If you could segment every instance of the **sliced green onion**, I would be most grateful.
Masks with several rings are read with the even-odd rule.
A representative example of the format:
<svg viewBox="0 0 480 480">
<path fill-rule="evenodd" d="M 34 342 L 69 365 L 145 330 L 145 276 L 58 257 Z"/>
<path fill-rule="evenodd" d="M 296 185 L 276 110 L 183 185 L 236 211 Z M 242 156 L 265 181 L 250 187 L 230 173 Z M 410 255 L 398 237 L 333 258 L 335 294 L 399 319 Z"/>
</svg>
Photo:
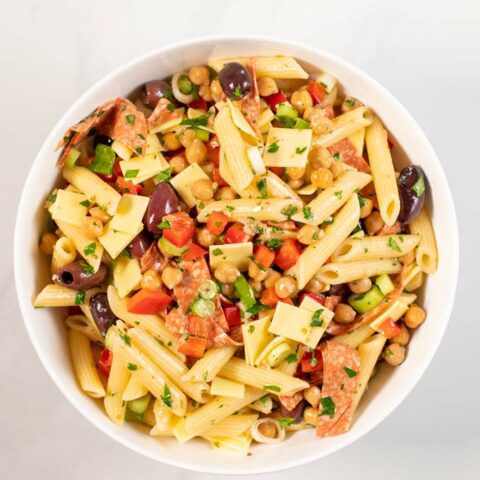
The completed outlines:
<svg viewBox="0 0 480 480">
<path fill-rule="evenodd" d="M 193 89 L 193 85 L 189 78 L 185 75 L 182 75 L 178 80 L 178 87 L 181 93 L 185 95 L 188 95 L 192 93 Z"/>
<path fill-rule="evenodd" d="M 246 309 L 248 309 L 252 307 L 256 304 L 256 300 L 253 293 L 252 289 L 243 275 L 241 275 L 235 280 L 234 285 L 237 297 L 240 299 Z"/>
<path fill-rule="evenodd" d="M 199 288 L 199 294 L 203 299 L 210 300 L 214 298 L 220 292 L 220 288 L 218 284 L 214 281 L 210 279 L 206 279 L 208 280 L 203 281 Z"/>
<path fill-rule="evenodd" d="M 209 133 L 208 131 L 197 128 L 194 129 L 196 138 L 204 142 L 207 142 L 209 139 Z"/>
<path fill-rule="evenodd" d="M 130 401 L 127 402 L 127 408 L 133 412 L 138 414 L 142 414 L 147 410 L 151 397 L 149 393 L 147 393 L 147 394 L 141 397 L 134 400 Z"/>
<path fill-rule="evenodd" d="M 197 298 L 193 303 L 190 308 L 191 312 L 198 316 L 203 317 L 207 317 L 213 314 L 215 310 L 215 304 L 210 300 L 202 298 Z"/>
<path fill-rule="evenodd" d="M 184 253 L 185 249 L 177 247 L 163 237 L 161 237 L 158 242 L 158 246 L 163 253 L 172 256 L 182 256 Z"/>
</svg>

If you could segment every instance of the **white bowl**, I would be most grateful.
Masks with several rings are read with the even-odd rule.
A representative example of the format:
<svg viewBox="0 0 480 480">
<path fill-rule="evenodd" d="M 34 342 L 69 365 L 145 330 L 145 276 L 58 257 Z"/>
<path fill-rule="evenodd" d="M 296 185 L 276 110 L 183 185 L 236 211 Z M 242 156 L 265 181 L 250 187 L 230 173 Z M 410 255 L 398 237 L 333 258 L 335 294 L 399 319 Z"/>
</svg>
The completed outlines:
<svg viewBox="0 0 480 480">
<path fill-rule="evenodd" d="M 112 438 L 138 453 L 167 464 L 200 472 L 226 474 L 254 474 L 277 471 L 316 460 L 342 448 L 364 435 L 389 415 L 414 387 L 429 364 L 438 347 L 447 325 L 452 307 L 458 274 L 458 232 L 452 196 L 439 161 L 427 139 L 413 118 L 389 92 L 362 71 L 331 54 L 306 46 L 264 37 L 239 36 L 196 39 L 162 48 L 136 59 L 112 73 L 92 87 L 76 101 L 60 120 L 47 138 L 33 164 L 24 188 L 18 211 L 15 235 L 14 261 L 17 292 L 24 321 L 32 342 L 45 368 L 62 392 L 87 419 Z M 48 261 L 38 250 L 38 242 L 46 217 L 42 204 L 57 180 L 55 145 L 66 129 L 107 99 L 128 94 L 139 85 L 148 80 L 165 77 L 192 65 L 205 63 L 210 56 L 266 55 L 283 54 L 295 56 L 310 70 L 312 65 L 337 77 L 346 92 L 356 97 L 376 111 L 395 139 L 394 156 L 401 165 L 408 156 L 411 162 L 422 166 L 429 180 L 433 222 L 437 238 L 440 261 L 437 273 L 429 278 L 423 294 L 423 303 L 428 313 L 427 321 L 414 333 L 406 360 L 399 368 L 384 367 L 373 380 L 350 432 L 337 437 L 317 439 L 311 430 L 295 433 L 283 443 L 273 446 L 255 445 L 252 457 L 212 451 L 207 443 L 196 439 L 182 446 L 172 439 L 160 440 L 131 424 L 121 428 L 110 422 L 100 406 L 80 391 L 70 364 L 61 311 L 50 309 L 33 309 L 32 298 L 48 281 Z"/>
</svg>

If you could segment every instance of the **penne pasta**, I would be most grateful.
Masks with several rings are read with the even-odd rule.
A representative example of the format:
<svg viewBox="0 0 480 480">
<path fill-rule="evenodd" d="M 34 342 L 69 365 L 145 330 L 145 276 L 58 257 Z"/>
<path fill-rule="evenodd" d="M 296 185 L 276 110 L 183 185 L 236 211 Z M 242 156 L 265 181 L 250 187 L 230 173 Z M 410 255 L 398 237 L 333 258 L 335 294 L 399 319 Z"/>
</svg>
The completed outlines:
<svg viewBox="0 0 480 480">
<path fill-rule="evenodd" d="M 377 116 L 375 116 L 372 123 L 366 130 L 365 138 L 368 154 L 371 169 L 381 216 L 386 225 L 390 226 L 394 224 L 400 212 L 400 201 L 396 177 L 390 150 L 388 144 L 387 133 Z"/>
<path fill-rule="evenodd" d="M 411 294 L 405 294 L 400 296 L 397 300 L 395 300 L 382 312 L 373 319 L 370 323 L 370 327 L 379 332 L 382 333 L 382 324 L 387 320 L 395 322 L 401 318 L 405 314 L 408 309 L 409 305 L 415 301 L 417 295 Z"/>
<path fill-rule="evenodd" d="M 376 332 L 370 325 L 366 324 L 359 327 L 347 333 L 333 337 L 331 341 L 338 343 L 346 344 L 350 345 L 355 348 L 356 348 L 363 343 Z"/>
<path fill-rule="evenodd" d="M 130 376 L 129 380 L 123 392 L 122 396 L 122 400 L 129 401 L 137 399 L 147 394 L 148 390 L 143 383 L 139 375 L 134 371 Z"/>
<path fill-rule="evenodd" d="M 76 306 L 81 299 L 78 295 L 78 292 L 55 284 L 51 284 L 44 287 L 42 291 L 35 297 L 33 304 L 35 308 L 50 307 L 71 307 Z"/>
<path fill-rule="evenodd" d="M 438 258 L 437 248 L 434 231 L 426 208 L 425 206 L 416 219 L 413 219 L 409 226 L 409 229 L 411 233 L 419 236 L 419 243 L 416 252 L 416 262 L 426 274 L 431 274 L 437 270 Z"/>
<path fill-rule="evenodd" d="M 52 258 L 51 269 L 52 274 L 55 274 L 59 269 L 75 260 L 77 254 L 74 243 L 70 238 L 66 237 L 60 237 L 55 244 L 53 250 Z"/>
<path fill-rule="evenodd" d="M 65 320 L 65 324 L 72 329 L 82 333 L 93 342 L 95 342 L 99 344 L 103 344 L 103 338 L 95 324 L 88 319 L 86 315 L 76 314 L 67 316 Z"/>
<path fill-rule="evenodd" d="M 203 432 L 202 436 L 221 437 L 236 437 L 248 430 L 258 418 L 258 414 L 235 414 L 227 417 L 217 423 L 212 427 Z"/>
<path fill-rule="evenodd" d="M 183 382 L 209 382 L 213 380 L 221 369 L 232 357 L 237 349 L 237 347 L 231 346 L 226 346 L 208 350 L 205 355 L 194 364 L 192 368 L 185 373 L 181 378 Z"/>
</svg>

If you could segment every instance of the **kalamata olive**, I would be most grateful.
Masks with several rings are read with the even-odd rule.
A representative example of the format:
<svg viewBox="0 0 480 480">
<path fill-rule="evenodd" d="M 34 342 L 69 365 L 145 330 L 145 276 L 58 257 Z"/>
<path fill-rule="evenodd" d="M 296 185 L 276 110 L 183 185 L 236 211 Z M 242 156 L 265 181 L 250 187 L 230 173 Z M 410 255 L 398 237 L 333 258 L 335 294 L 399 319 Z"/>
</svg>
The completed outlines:
<svg viewBox="0 0 480 480">
<path fill-rule="evenodd" d="M 102 262 L 97 272 L 93 272 L 93 267 L 87 264 L 83 261 L 77 261 L 66 265 L 58 270 L 56 274 L 52 276 L 55 284 L 74 290 L 86 290 L 97 286 L 101 284 L 105 278 L 107 273 L 107 268 Z"/>
<path fill-rule="evenodd" d="M 401 202 L 401 206 L 398 219 L 400 223 L 405 224 L 411 222 L 419 214 L 423 207 L 425 201 L 427 182 L 423 169 L 416 165 L 409 165 L 402 170 L 399 177 L 398 182 L 399 193 Z"/>
<path fill-rule="evenodd" d="M 108 300 L 107 293 L 103 292 L 100 292 L 91 297 L 89 303 L 90 310 L 94 320 L 101 334 L 105 335 L 109 327 L 117 321 L 115 316 L 110 308 Z"/>
<path fill-rule="evenodd" d="M 293 410 L 289 410 L 286 408 L 281 404 L 280 405 L 280 415 L 284 418 L 293 418 L 295 419 L 294 423 L 298 423 L 302 421 L 303 417 L 303 412 L 306 406 L 305 400 L 302 399 L 298 404 Z"/>
<path fill-rule="evenodd" d="M 249 93 L 252 83 L 250 75 L 247 69 L 238 62 L 229 62 L 219 71 L 218 77 L 224 93 L 232 100 L 239 100 Z"/>
<path fill-rule="evenodd" d="M 162 80 L 156 80 L 145 83 L 142 88 L 142 100 L 145 105 L 151 108 L 155 108 L 160 98 L 166 97 L 171 90 L 170 85 L 166 81 Z"/>
<path fill-rule="evenodd" d="M 339 296 L 343 297 L 349 292 L 348 288 L 346 284 L 340 284 L 336 285 L 331 285 L 330 288 L 326 294 L 328 296 Z"/>
<path fill-rule="evenodd" d="M 150 200 L 145 216 L 144 222 L 148 230 L 153 233 L 159 233 L 162 231 L 157 226 L 162 220 L 163 216 L 173 213 L 178 212 L 180 209 L 179 201 L 173 188 L 166 182 L 161 182 L 156 188 L 152 194 Z"/>
<path fill-rule="evenodd" d="M 111 146 L 113 142 L 113 139 L 110 137 L 105 135 L 99 134 L 97 136 L 96 134 L 93 141 L 94 147 L 95 149 L 98 144 L 99 144 L 108 145 L 106 146 Z"/>
<path fill-rule="evenodd" d="M 128 246 L 129 251 L 132 256 L 138 259 L 142 258 L 145 253 L 150 245 L 151 241 L 147 232 L 144 230 L 138 234 L 132 241 Z"/>
</svg>

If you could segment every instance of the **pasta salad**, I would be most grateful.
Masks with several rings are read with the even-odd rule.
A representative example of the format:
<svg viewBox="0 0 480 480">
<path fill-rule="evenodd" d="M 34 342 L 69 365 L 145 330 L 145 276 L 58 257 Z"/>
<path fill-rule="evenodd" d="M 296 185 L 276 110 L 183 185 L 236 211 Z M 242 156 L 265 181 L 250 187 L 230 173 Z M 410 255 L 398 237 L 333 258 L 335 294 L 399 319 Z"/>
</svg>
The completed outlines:
<svg viewBox="0 0 480 480">
<path fill-rule="evenodd" d="M 146 425 L 151 436 L 174 436 L 181 444 L 199 436 L 217 448 L 247 453 L 252 442 L 279 443 L 293 430 L 315 429 L 318 437 L 336 436 L 350 430 L 358 405 L 379 363 L 397 366 L 404 362 L 411 332 L 425 320 L 426 313 L 415 301 L 426 274 L 435 273 L 438 261 L 434 234 L 425 203 L 428 183 L 422 168 L 412 164 L 397 172 L 392 158 L 396 149 L 379 117 L 358 99 L 345 94 L 336 79 L 325 72 L 310 76 L 293 57 L 217 58 L 166 79 L 148 81 L 128 97 L 108 100 L 66 132 L 58 146 L 61 151 L 57 164 L 63 180 L 45 200 L 50 219 L 40 241 L 40 251 L 49 256 L 52 280 L 35 298 L 34 307 L 68 307 L 65 320 L 72 363 L 81 390 L 103 404 L 107 416 L 118 425 L 130 422 Z"/>
</svg>

